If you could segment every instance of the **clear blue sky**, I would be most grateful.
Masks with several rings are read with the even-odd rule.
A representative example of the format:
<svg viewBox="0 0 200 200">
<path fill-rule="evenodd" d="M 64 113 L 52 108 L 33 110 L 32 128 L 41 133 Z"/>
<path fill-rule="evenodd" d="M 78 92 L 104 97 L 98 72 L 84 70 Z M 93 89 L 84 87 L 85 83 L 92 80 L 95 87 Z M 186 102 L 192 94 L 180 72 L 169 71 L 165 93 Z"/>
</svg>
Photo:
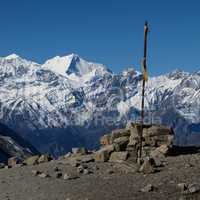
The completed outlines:
<svg viewBox="0 0 200 200">
<path fill-rule="evenodd" d="M 176 68 L 180 68 L 187 71 L 195 71 L 200 69 L 200 1 L 196 0 L 0 0 L 0 56 L 4 56 L 14 52 L 26 58 L 35 60 L 40 63 L 56 55 L 64 55 L 74 52 L 87 59 L 105 64 L 116 73 L 120 71 L 125 67 L 134 65 L 136 69 L 140 69 L 140 62 L 143 52 L 143 25 L 145 20 L 149 21 L 151 28 L 149 43 L 149 70 L 152 75 L 168 72 Z"/>
</svg>

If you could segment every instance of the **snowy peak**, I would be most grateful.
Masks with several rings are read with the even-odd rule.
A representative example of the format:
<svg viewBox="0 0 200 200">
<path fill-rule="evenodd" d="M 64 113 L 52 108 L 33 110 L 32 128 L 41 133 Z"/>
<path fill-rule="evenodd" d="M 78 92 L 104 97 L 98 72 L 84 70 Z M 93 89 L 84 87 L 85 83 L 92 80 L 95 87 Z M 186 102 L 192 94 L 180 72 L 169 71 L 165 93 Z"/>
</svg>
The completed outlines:
<svg viewBox="0 0 200 200">
<path fill-rule="evenodd" d="M 4 59 L 11 60 L 12 59 L 16 59 L 20 57 L 21 56 L 16 55 L 18 54 L 12 53 L 14 54 L 11 54 L 5 57 Z"/>
<path fill-rule="evenodd" d="M 133 76 L 137 76 L 141 75 L 141 72 L 137 71 L 132 67 L 127 67 L 126 69 L 125 67 L 125 71 L 124 69 L 121 74 L 122 74 L 122 76 L 126 77 L 130 75 Z"/>
<path fill-rule="evenodd" d="M 181 79 L 186 77 L 189 76 L 189 73 L 181 70 L 180 69 L 176 69 L 171 72 L 166 75 L 171 79 L 175 79 L 173 80 L 177 79 Z"/>
<path fill-rule="evenodd" d="M 64 57 L 57 56 L 51 59 L 46 61 L 42 67 L 49 69 L 55 72 L 64 76 L 68 76 L 72 75 L 72 74 L 76 76 L 81 77 L 92 72 L 96 71 L 101 72 L 108 71 L 105 66 L 101 64 L 93 63 L 87 61 L 81 58 L 76 54 L 69 54 L 71 55 L 63 56 Z"/>
</svg>

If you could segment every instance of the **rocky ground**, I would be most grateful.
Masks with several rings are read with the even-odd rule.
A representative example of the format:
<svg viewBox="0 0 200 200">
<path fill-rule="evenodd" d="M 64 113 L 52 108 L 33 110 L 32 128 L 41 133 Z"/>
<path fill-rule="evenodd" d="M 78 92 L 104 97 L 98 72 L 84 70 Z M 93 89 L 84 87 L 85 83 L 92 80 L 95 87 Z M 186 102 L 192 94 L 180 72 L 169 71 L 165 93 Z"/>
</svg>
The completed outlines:
<svg viewBox="0 0 200 200">
<path fill-rule="evenodd" d="M 140 124 L 131 124 L 125 129 L 121 129 L 115 130 L 111 133 L 103 136 L 100 140 L 101 148 L 96 151 L 89 151 L 83 147 L 77 148 L 73 148 L 72 151 L 56 160 L 54 160 L 48 155 L 35 155 L 22 160 L 17 157 L 12 157 L 8 160 L 7 165 L 0 164 L 0 195 L 0 200 L 103 200 L 138 200 L 149 199 L 154 200 L 158 199 L 183 200 L 200 199 L 200 152 L 198 148 L 189 148 L 177 147 L 172 144 L 173 138 L 173 130 L 164 126 L 156 125 L 152 125 L 144 126 L 143 131 L 142 144 L 143 148 L 142 153 L 142 158 L 138 159 L 139 151 L 138 152 L 140 138 L 139 136 Z"/>
<path fill-rule="evenodd" d="M 48 162 L 37 165 L 27 166 L 18 166 L 8 169 L 0 169 L 0 199 L 3 200 L 87 200 L 100 200 L 104 199 L 108 200 L 112 200 L 120 199 L 129 200 L 139 199 L 137 200 L 150 199 L 172 199 L 176 200 L 187 199 L 200 199 L 200 167 L 200 154 L 194 154 L 174 156 L 170 156 L 166 158 L 165 166 L 156 169 L 158 170 L 151 174 L 146 174 L 135 172 L 135 167 L 127 164 L 127 161 L 123 163 L 99 162 L 93 162 L 82 164 L 80 165 L 87 170 L 81 173 L 81 167 L 76 166 L 76 164 L 66 162 L 66 159 Z M 187 184 L 191 184 L 192 189 L 189 192 L 183 188 L 188 186 Z M 124 167 L 127 166 L 132 167 L 133 171 L 131 172 L 131 168 L 127 168 L 128 170 L 123 172 Z"/>
</svg>

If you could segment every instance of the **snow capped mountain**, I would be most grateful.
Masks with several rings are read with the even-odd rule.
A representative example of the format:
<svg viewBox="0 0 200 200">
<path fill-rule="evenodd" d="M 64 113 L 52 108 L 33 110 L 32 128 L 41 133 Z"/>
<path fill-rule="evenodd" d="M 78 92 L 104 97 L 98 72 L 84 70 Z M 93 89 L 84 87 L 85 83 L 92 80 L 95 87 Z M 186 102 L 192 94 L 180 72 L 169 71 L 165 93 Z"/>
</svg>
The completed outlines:
<svg viewBox="0 0 200 200">
<path fill-rule="evenodd" d="M 10 60 L 19 58 L 19 56 L 18 55 L 13 53 L 14 54 L 11 54 L 5 57 L 5 59 Z"/>
<path fill-rule="evenodd" d="M 74 54 L 61 57 L 57 56 L 47 61 L 43 64 L 39 64 L 25 59 L 13 54 L 6 57 L 0 58 L 0 94 L 1 122 L 7 125 L 24 137 L 37 147 L 40 151 L 44 152 L 48 151 L 56 156 L 60 154 L 64 153 L 74 146 L 81 145 L 85 145 L 89 147 L 96 147 L 95 141 L 100 135 L 114 128 L 124 126 L 130 120 L 134 121 L 140 119 L 141 94 L 142 74 L 131 68 L 126 69 L 120 74 L 114 74 L 103 65 L 89 62 Z M 200 72 L 192 73 L 192 74 L 178 70 L 173 71 L 173 72 L 155 77 L 150 77 L 146 85 L 145 104 L 146 121 L 149 122 L 163 123 L 173 127 L 176 132 L 177 138 L 176 143 L 183 144 L 196 143 L 200 128 Z"/>
<path fill-rule="evenodd" d="M 110 73 L 106 68 L 105 66 L 101 64 L 93 63 L 87 61 L 79 57 L 78 55 L 74 54 L 69 54 L 71 55 L 61 57 L 57 56 L 51 59 L 46 61 L 42 66 L 44 69 L 48 69 L 51 70 L 56 73 L 67 77 L 71 80 L 71 83 L 75 86 L 73 87 L 78 87 L 83 86 L 83 84 L 91 80 L 92 78 L 102 76 L 106 73 Z"/>
</svg>

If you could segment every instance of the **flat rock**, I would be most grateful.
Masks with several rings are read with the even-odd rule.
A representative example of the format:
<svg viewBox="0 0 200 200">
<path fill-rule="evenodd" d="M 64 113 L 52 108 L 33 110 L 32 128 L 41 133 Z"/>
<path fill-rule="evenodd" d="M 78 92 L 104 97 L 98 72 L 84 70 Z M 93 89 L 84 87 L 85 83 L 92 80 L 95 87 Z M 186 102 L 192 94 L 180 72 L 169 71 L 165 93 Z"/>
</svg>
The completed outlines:
<svg viewBox="0 0 200 200">
<path fill-rule="evenodd" d="M 111 155 L 109 161 L 112 162 L 119 162 L 127 160 L 128 156 L 128 152 L 126 151 L 122 151 L 124 152 L 115 152 L 111 153 Z"/>
<path fill-rule="evenodd" d="M 78 175 L 74 173 L 69 174 L 65 173 L 67 174 L 64 174 L 63 179 L 66 180 L 71 180 L 79 178 L 79 176 Z"/>
</svg>

